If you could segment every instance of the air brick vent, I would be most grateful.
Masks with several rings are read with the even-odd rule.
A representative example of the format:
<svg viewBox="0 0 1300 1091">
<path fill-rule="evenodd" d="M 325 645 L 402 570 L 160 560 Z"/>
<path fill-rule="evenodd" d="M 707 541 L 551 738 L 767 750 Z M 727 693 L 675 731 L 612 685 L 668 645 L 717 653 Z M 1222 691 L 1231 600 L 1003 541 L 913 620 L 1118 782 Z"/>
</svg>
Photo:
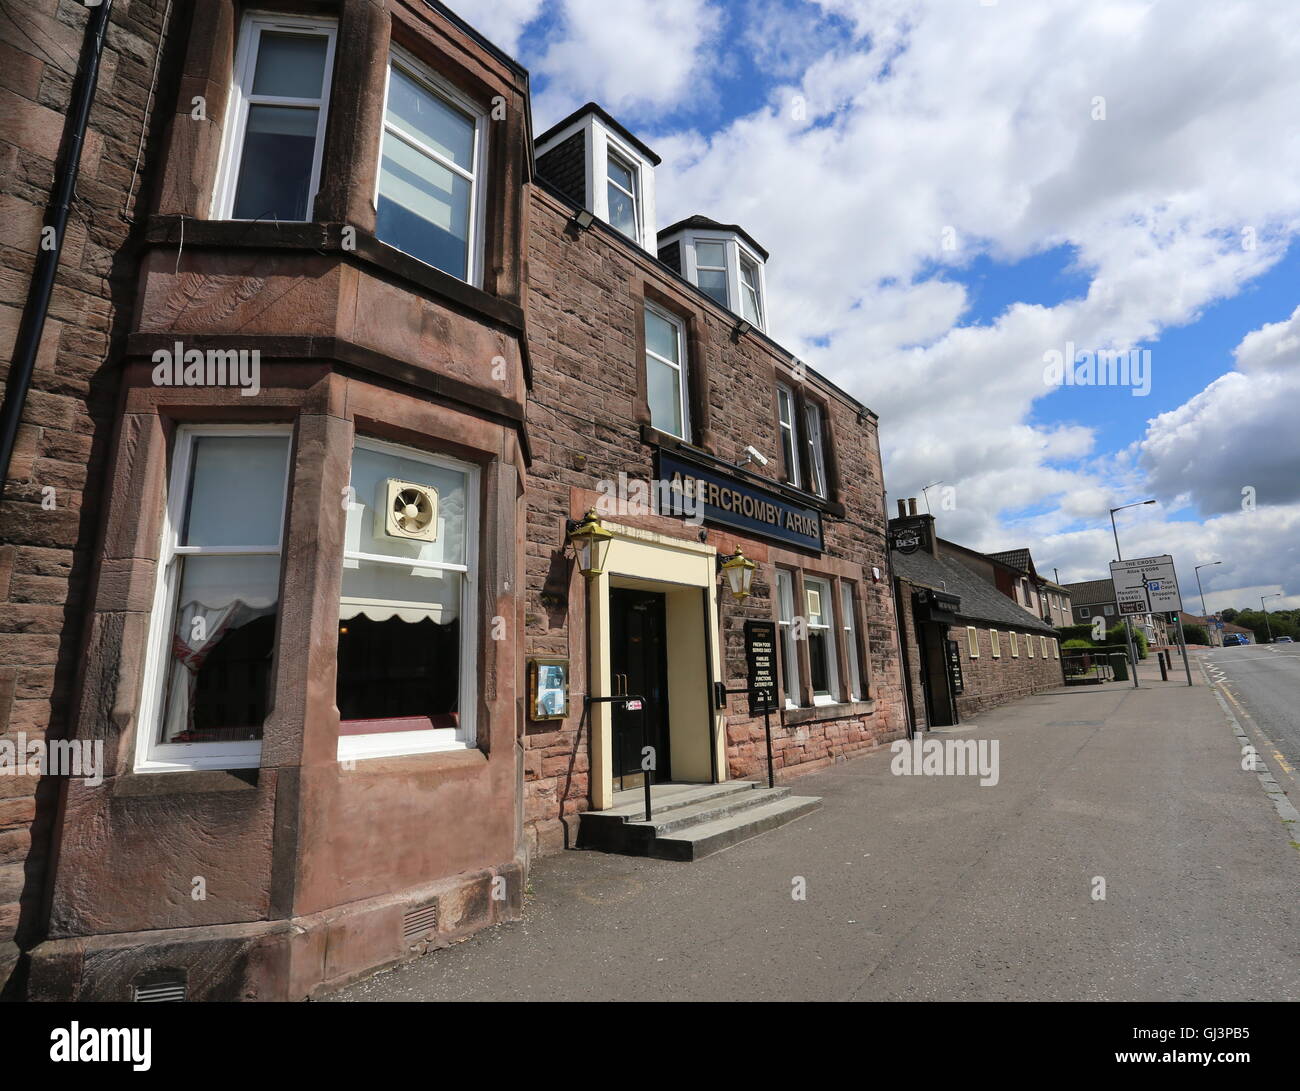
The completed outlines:
<svg viewBox="0 0 1300 1091">
<path fill-rule="evenodd" d="M 437 930 L 438 924 L 438 905 L 436 901 L 426 905 L 413 908 L 407 911 L 403 920 L 403 932 L 404 940 L 408 943 L 413 943 L 424 939 Z"/>
<path fill-rule="evenodd" d="M 146 983 L 137 983 L 133 988 L 133 1001 L 145 1003 L 170 1002 L 184 1002 L 186 998 L 186 981 L 178 976 L 152 980 Z"/>
</svg>

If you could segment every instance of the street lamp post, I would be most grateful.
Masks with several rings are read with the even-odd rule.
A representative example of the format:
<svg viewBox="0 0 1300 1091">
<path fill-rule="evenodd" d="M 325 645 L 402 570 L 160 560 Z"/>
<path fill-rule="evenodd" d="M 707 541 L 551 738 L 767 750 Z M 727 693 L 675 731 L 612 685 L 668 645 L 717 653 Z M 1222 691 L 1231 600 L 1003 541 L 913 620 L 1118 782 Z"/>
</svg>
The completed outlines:
<svg viewBox="0 0 1300 1091">
<path fill-rule="evenodd" d="M 1138 659 L 1130 615 L 1125 613 L 1124 617 L 1129 656 L 1131 661 L 1134 687 L 1139 689 L 1139 684 L 1137 675 Z M 1137 506 L 1152 505 L 1157 501 L 1153 499 L 1121 506 L 1110 509 L 1110 517 L 1116 548 L 1116 560 L 1123 560 L 1122 556 L 1115 519 L 1116 512 Z M 1118 598 L 1116 604 L 1118 609 Z"/>
<path fill-rule="evenodd" d="M 1276 593 L 1265 596 L 1261 596 L 1261 607 L 1263 612 L 1266 625 L 1266 631 L 1268 638 L 1268 643 L 1272 643 L 1273 639 L 1271 635 L 1271 626 L 1268 619 L 1269 615 L 1265 603 L 1265 599 L 1275 597 L 1283 597 L 1283 593 Z"/>
<path fill-rule="evenodd" d="M 1198 591 L 1202 601 L 1203 618 L 1205 619 L 1207 627 L 1209 625 L 1208 612 L 1205 598 L 1198 571 L 1202 568 L 1222 564 L 1221 560 L 1215 561 L 1195 566 L 1194 571 L 1198 586 Z M 1211 645 L 1213 646 L 1213 634 L 1207 630 L 1207 634 L 1210 638 Z"/>
</svg>

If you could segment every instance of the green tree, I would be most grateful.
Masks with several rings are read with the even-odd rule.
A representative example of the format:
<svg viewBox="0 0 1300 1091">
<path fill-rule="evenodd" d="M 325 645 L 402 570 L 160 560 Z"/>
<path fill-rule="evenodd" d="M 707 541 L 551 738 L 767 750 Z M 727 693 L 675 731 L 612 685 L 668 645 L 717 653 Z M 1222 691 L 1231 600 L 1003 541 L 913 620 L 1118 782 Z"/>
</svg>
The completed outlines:
<svg viewBox="0 0 1300 1091">
<path fill-rule="evenodd" d="M 1184 636 L 1186 643 L 1190 645 L 1194 644 L 1207 645 L 1210 643 L 1209 636 L 1205 628 L 1200 625 L 1194 624 L 1184 625 Z"/>
</svg>

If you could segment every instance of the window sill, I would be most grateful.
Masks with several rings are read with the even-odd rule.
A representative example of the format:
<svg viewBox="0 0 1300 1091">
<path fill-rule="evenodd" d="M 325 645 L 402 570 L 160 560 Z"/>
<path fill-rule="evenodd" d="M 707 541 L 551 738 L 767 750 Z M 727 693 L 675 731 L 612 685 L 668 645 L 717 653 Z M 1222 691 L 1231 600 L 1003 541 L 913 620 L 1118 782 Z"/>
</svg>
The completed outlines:
<svg viewBox="0 0 1300 1091">
<path fill-rule="evenodd" d="M 134 797 L 143 798 L 176 795 L 191 795 L 254 791 L 259 787 L 260 770 L 256 768 L 238 769 L 204 769 L 150 768 L 146 767 L 112 779 L 110 792 L 115 797 L 127 798 Z"/>
<path fill-rule="evenodd" d="M 783 712 L 782 721 L 786 726 L 831 719 L 839 719 L 873 714 L 876 708 L 876 701 L 868 699 L 864 701 L 839 702 L 787 709 Z"/>
</svg>

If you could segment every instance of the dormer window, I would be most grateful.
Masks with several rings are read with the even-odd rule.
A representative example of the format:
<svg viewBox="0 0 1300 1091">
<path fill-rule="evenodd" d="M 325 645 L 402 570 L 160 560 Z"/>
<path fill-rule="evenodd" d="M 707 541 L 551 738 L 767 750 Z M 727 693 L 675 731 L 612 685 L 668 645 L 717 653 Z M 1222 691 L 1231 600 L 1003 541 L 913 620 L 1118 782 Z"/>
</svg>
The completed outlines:
<svg viewBox="0 0 1300 1091">
<path fill-rule="evenodd" d="M 653 252 L 656 237 L 654 171 L 661 158 L 595 103 L 589 103 L 542 134 L 535 143 L 537 178 L 635 243 Z"/>
<path fill-rule="evenodd" d="M 639 218 L 637 192 L 637 172 L 634 166 L 611 152 L 607 159 L 607 180 L 608 222 L 633 241 L 639 242 Z"/>
<path fill-rule="evenodd" d="M 743 317 L 752 324 L 761 329 L 765 329 L 760 282 L 760 267 L 741 250 L 740 258 L 741 301 Z"/>
<path fill-rule="evenodd" d="M 718 241 L 700 241 L 695 244 L 697 277 L 696 282 L 701 289 L 722 306 L 729 307 L 728 274 L 725 243 Z"/>
<path fill-rule="evenodd" d="M 671 226 L 660 234 L 659 258 L 716 302 L 760 330 L 765 330 L 764 279 L 763 270 L 767 255 L 740 227 L 719 224 L 700 215 Z"/>
</svg>

